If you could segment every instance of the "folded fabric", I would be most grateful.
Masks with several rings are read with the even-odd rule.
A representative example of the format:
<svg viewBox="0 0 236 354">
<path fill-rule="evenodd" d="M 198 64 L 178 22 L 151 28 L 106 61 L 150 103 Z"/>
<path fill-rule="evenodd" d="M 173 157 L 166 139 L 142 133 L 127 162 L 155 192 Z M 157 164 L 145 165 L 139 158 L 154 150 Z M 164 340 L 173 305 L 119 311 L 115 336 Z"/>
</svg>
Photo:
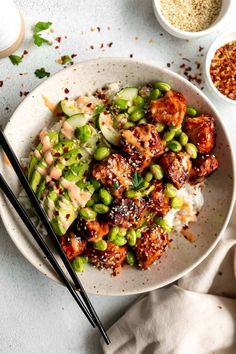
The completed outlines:
<svg viewBox="0 0 236 354">
<path fill-rule="evenodd" d="M 144 296 L 129 309 L 120 320 L 111 327 L 108 332 L 112 342 L 108 347 L 102 342 L 104 354 L 236 354 L 236 240 L 235 229 L 236 217 L 233 217 L 231 222 L 219 244 L 206 260 L 190 273 L 178 281 L 177 285 L 153 291 Z"/>
</svg>

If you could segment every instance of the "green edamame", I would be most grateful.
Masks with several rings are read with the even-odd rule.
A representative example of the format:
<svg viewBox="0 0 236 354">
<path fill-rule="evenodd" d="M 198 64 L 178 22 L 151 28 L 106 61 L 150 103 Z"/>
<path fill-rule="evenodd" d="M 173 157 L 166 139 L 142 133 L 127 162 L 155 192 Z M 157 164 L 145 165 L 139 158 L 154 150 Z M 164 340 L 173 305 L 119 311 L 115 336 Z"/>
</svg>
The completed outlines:
<svg viewBox="0 0 236 354">
<path fill-rule="evenodd" d="M 161 96 L 161 92 L 158 88 L 154 88 L 150 93 L 150 99 L 153 100 L 157 99 Z"/>
<path fill-rule="evenodd" d="M 160 217 L 155 217 L 154 220 L 155 224 L 160 225 L 162 229 L 168 232 L 171 232 L 172 228 L 170 227 L 165 219 Z"/>
<path fill-rule="evenodd" d="M 153 174 L 151 172 L 147 172 L 144 177 L 144 180 L 148 182 L 150 182 L 153 178 Z"/>
<path fill-rule="evenodd" d="M 153 87 L 160 90 L 162 92 L 166 92 L 170 90 L 171 88 L 171 86 L 167 83 L 163 82 L 159 81 L 161 82 L 157 82 L 153 84 Z"/>
<path fill-rule="evenodd" d="M 160 180 L 164 177 L 164 173 L 162 167 L 160 165 L 154 164 L 150 166 L 150 170 L 153 175 L 155 179 Z"/>
<path fill-rule="evenodd" d="M 108 147 L 102 146 L 103 147 L 99 147 L 95 152 L 94 155 L 94 159 L 98 161 L 102 160 L 107 157 L 108 157 L 110 153 L 110 149 Z"/>
<path fill-rule="evenodd" d="M 117 226 L 112 226 L 109 231 L 108 236 L 108 240 L 110 241 L 114 241 L 114 240 L 117 236 L 119 231 L 119 227 Z"/>
<path fill-rule="evenodd" d="M 112 242 L 118 246 L 122 246 L 126 244 L 127 242 L 126 238 L 122 236 L 117 235 L 116 237 Z"/>
<path fill-rule="evenodd" d="M 95 242 L 93 242 L 93 248 L 100 251 L 105 251 L 107 248 L 107 242 L 105 240 L 101 239 L 102 240 L 99 240 Z"/>
<path fill-rule="evenodd" d="M 188 154 L 192 159 L 196 159 L 197 157 L 197 152 L 198 152 L 197 148 L 194 144 L 190 143 L 188 143 L 185 145 L 185 149 Z"/>
<path fill-rule="evenodd" d="M 143 109 L 139 108 L 137 108 L 130 116 L 130 120 L 134 122 L 138 121 L 144 117 L 145 115 L 145 111 Z"/>
<path fill-rule="evenodd" d="M 137 229 L 136 232 L 136 237 L 138 238 L 142 237 L 140 236 L 142 235 L 141 230 Z"/>
<path fill-rule="evenodd" d="M 140 198 L 141 196 L 141 192 L 139 191 L 129 190 L 125 192 L 125 197 L 128 198 Z"/>
<path fill-rule="evenodd" d="M 109 212 L 109 208 L 108 206 L 101 203 L 97 203 L 93 205 L 93 209 L 96 213 L 100 214 L 104 214 Z"/>
<path fill-rule="evenodd" d="M 169 131 L 168 131 L 164 133 L 163 139 L 167 142 L 171 141 L 175 136 L 175 131 L 173 130 Z"/>
<path fill-rule="evenodd" d="M 193 107 L 187 107 L 186 111 L 186 115 L 190 117 L 194 117 L 198 114 L 197 110 Z"/>
<path fill-rule="evenodd" d="M 120 227 L 118 233 L 119 236 L 125 237 L 127 233 L 127 229 L 123 228 Z"/>
<path fill-rule="evenodd" d="M 171 199 L 171 207 L 175 209 L 181 209 L 183 205 L 183 201 L 182 199 L 178 197 L 175 197 Z"/>
<path fill-rule="evenodd" d="M 107 206 L 111 204 L 113 199 L 111 195 L 105 188 L 101 188 L 99 191 L 99 196 L 103 204 L 107 205 Z"/>
<path fill-rule="evenodd" d="M 128 244 L 132 247 L 136 244 L 136 239 L 137 239 L 135 230 L 128 230 L 126 237 L 127 239 Z"/>
<path fill-rule="evenodd" d="M 146 124 L 147 122 L 146 118 L 143 118 L 139 120 L 138 123 L 139 124 Z"/>
<path fill-rule="evenodd" d="M 135 256 L 133 251 L 132 250 L 128 250 L 127 252 L 126 261 L 130 266 L 133 266 L 135 263 Z"/>
<path fill-rule="evenodd" d="M 142 197 L 147 196 L 156 188 L 154 187 L 156 186 L 152 185 L 150 187 L 142 192 Z"/>
<path fill-rule="evenodd" d="M 130 115 L 138 109 L 138 107 L 136 106 L 130 106 L 127 111 L 129 115 Z"/>
<path fill-rule="evenodd" d="M 128 122 L 124 124 L 123 129 L 127 130 L 128 129 L 136 125 L 134 124 L 136 123 L 130 122 Z"/>
<path fill-rule="evenodd" d="M 73 259 L 72 264 L 73 269 L 77 272 L 83 272 L 84 268 L 84 264 L 88 263 L 88 258 L 85 256 L 78 256 Z"/>
<path fill-rule="evenodd" d="M 163 132 L 165 128 L 165 125 L 163 123 L 159 123 L 159 122 L 155 124 L 156 130 L 159 132 Z"/>
<path fill-rule="evenodd" d="M 128 102 L 128 101 L 124 99 L 119 98 L 114 101 L 114 102 L 117 107 L 121 110 L 125 110 L 127 108 Z"/>
<path fill-rule="evenodd" d="M 182 132 L 179 139 L 180 143 L 184 146 L 188 143 L 188 137 L 186 133 Z"/>
<path fill-rule="evenodd" d="M 88 141 L 92 134 L 92 131 L 89 125 L 83 125 L 85 126 L 78 127 L 76 128 L 75 133 L 76 138 L 80 140 L 80 141 L 84 143 Z"/>
<path fill-rule="evenodd" d="M 170 183 L 166 183 L 164 190 L 164 195 L 171 198 L 175 197 L 177 194 L 177 190 L 174 186 L 174 185 Z"/>
<path fill-rule="evenodd" d="M 145 104 L 145 102 L 143 98 L 144 97 L 142 97 L 138 95 L 139 96 L 136 96 L 133 100 L 133 105 L 139 107 L 139 108 L 143 108 Z"/>
<path fill-rule="evenodd" d="M 97 213 L 95 212 L 96 211 L 88 207 L 84 207 L 86 208 L 81 208 L 79 212 L 79 215 L 83 218 L 87 220 L 95 219 L 97 215 Z"/>
<path fill-rule="evenodd" d="M 86 203 L 86 207 L 92 207 L 95 203 L 95 202 L 92 198 Z"/>
<path fill-rule="evenodd" d="M 100 189 L 101 187 L 101 183 L 93 177 L 90 178 L 90 183 L 92 184 L 96 191 Z"/>
<path fill-rule="evenodd" d="M 182 150 L 182 146 L 177 140 L 173 140 L 168 143 L 168 148 L 174 152 L 180 152 Z"/>
</svg>

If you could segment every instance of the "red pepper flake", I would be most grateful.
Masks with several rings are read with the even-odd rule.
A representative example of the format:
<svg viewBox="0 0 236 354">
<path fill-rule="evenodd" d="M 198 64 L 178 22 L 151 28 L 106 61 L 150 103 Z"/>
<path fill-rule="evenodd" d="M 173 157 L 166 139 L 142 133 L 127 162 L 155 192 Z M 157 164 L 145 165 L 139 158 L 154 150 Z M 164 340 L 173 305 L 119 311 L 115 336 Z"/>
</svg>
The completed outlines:
<svg viewBox="0 0 236 354">
<path fill-rule="evenodd" d="M 179 66 L 181 68 L 185 68 L 185 64 L 183 63 Z"/>
<path fill-rule="evenodd" d="M 171 65 L 170 63 L 169 63 L 166 64 L 169 69 Z"/>
<path fill-rule="evenodd" d="M 160 36 L 163 36 L 163 33 L 160 33 Z"/>
<path fill-rule="evenodd" d="M 78 55 L 76 54 L 72 54 L 71 57 L 72 58 L 76 57 Z"/>
<path fill-rule="evenodd" d="M 28 54 L 28 51 L 26 50 L 24 50 L 22 55 L 21 56 L 22 60 L 24 56 Z"/>
<path fill-rule="evenodd" d="M 63 150 L 66 154 L 69 150 L 69 148 L 68 147 L 64 147 Z"/>
<path fill-rule="evenodd" d="M 97 27 L 98 32 L 100 32 L 100 27 Z"/>
<path fill-rule="evenodd" d="M 3 85 L 3 81 L 1 79 L 0 83 L 0 87 L 4 86 Z"/>
<path fill-rule="evenodd" d="M 55 210 L 55 215 L 58 216 L 59 216 L 59 214 L 58 210 Z"/>
<path fill-rule="evenodd" d="M 20 97 L 25 96 L 26 97 L 29 93 L 29 91 L 25 91 L 25 92 L 20 91 Z"/>
<path fill-rule="evenodd" d="M 199 52 L 203 51 L 204 49 L 204 47 L 199 46 Z"/>
<path fill-rule="evenodd" d="M 60 187 L 59 182 L 56 182 L 55 185 L 58 190 Z"/>
<path fill-rule="evenodd" d="M 133 58 L 133 54 L 130 54 L 130 58 Z"/>
<path fill-rule="evenodd" d="M 69 219 L 70 215 L 71 214 L 66 214 L 66 219 Z"/>
<path fill-rule="evenodd" d="M 63 194 L 63 189 L 61 188 L 59 188 L 59 193 L 60 195 Z"/>
<path fill-rule="evenodd" d="M 104 43 L 101 43 L 100 46 L 100 48 L 103 48 L 104 47 Z"/>
<path fill-rule="evenodd" d="M 92 106 L 92 103 L 91 102 L 86 105 L 88 108 Z"/>
<path fill-rule="evenodd" d="M 5 110 L 8 111 L 9 109 L 9 107 L 5 107 Z"/>
<path fill-rule="evenodd" d="M 187 58 L 183 57 L 182 59 L 186 61 L 191 62 L 191 60 Z"/>
<path fill-rule="evenodd" d="M 68 97 L 64 97 L 64 100 L 68 100 Z"/>
<path fill-rule="evenodd" d="M 57 49 L 59 48 L 59 47 L 58 45 L 53 48 Z"/>
<path fill-rule="evenodd" d="M 61 41 L 61 37 L 56 37 L 55 39 L 59 44 Z"/>
<path fill-rule="evenodd" d="M 92 46 L 91 44 L 90 49 L 92 49 L 93 51 L 94 47 L 93 44 Z"/>
<path fill-rule="evenodd" d="M 69 92 L 70 92 L 68 88 L 65 88 L 64 91 L 67 95 Z"/>
<path fill-rule="evenodd" d="M 224 95 L 230 99 L 236 100 L 236 66 L 235 62 L 236 52 L 236 40 L 229 42 L 217 49 L 211 62 L 210 69 L 210 73 L 212 81 L 216 88 Z"/>
<path fill-rule="evenodd" d="M 113 42 L 111 42 L 106 45 L 110 48 L 113 44 Z"/>
</svg>

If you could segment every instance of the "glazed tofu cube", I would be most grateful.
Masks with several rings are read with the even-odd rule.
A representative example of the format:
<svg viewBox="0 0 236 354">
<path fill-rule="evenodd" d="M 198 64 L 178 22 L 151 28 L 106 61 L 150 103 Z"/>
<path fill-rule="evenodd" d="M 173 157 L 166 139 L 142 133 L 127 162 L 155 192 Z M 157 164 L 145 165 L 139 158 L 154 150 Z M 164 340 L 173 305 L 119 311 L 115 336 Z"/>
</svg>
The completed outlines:
<svg viewBox="0 0 236 354">
<path fill-rule="evenodd" d="M 143 269 L 148 269 L 155 261 L 161 257 L 164 252 L 166 247 L 168 244 L 168 234 L 159 226 L 155 227 L 147 230 L 142 233 L 141 238 L 137 239 L 136 246 L 135 244 L 134 250 L 138 261 L 138 265 Z"/>
<path fill-rule="evenodd" d="M 196 145 L 197 148 L 199 153 L 204 154 L 208 154 L 212 152 L 214 148 L 215 144 L 216 135 L 215 132 L 215 122 L 213 117 L 205 115 L 200 115 L 202 116 L 192 118 L 188 118 L 184 125 L 183 129 L 184 131 L 188 136 L 191 142 Z"/>
<path fill-rule="evenodd" d="M 204 178 L 208 176 L 215 171 L 218 167 L 218 162 L 215 156 L 215 155 L 203 155 L 194 160 L 193 159 L 192 167 L 190 173 L 189 183 L 194 184 L 204 181 Z"/>
<path fill-rule="evenodd" d="M 102 221 L 98 221 L 97 219 L 91 220 L 84 220 L 86 219 L 79 218 L 79 220 L 77 226 L 78 232 L 90 242 L 94 242 L 102 238 L 109 233 L 109 227 L 107 223 Z"/>
<path fill-rule="evenodd" d="M 174 91 L 170 90 L 162 97 L 158 99 L 151 101 L 149 111 L 150 116 L 154 122 L 158 122 L 170 126 L 178 126 L 182 124 L 186 111 L 186 101 L 183 95 L 179 92 Z"/>
<path fill-rule="evenodd" d="M 137 172 L 142 172 L 146 167 L 150 165 L 151 161 L 159 156 L 164 153 L 164 149 L 162 144 L 161 139 L 154 125 L 150 124 L 141 124 L 126 130 L 121 131 L 121 143 L 123 150 L 127 156 L 129 164 L 133 166 Z"/>
<path fill-rule="evenodd" d="M 125 158 L 118 154 L 112 154 L 106 159 L 101 162 L 94 165 L 92 173 L 94 177 L 99 181 L 116 197 L 121 197 L 124 191 L 127 190 L 131 183 L 132 183 L 131 176 L 133 172 L 133 169 L 125 159 Z"/>
<path fill-rule="evenodd" d="M 162 217 L 166 215 L 170 209 L 170 198 L 164 195 L 164 187 L 162 182 L 157 181 L 154 185 L 155 187 L 155 189 L 151 192 L 150 197 L 150 199 L 148 204 L 148 208 L 158 216 Z"/>
<path fill-rule="evenodd" d="M 85 248 L 87 243 L 86 240 L 81 239 L 81 238 L 74 233 L 70 231 L 69 230 L 66 234 L 60 237 L 59 236 L 59 240 L 63 249 L 66 254 L 67 258 L 70 260 L 78 256 L 83 252 Z"/>
<path fill-rule="evenodd" d="M 170 151 L 166 153 L 165 153 L 161 159 L 160 159 L 159 163 L 163 169 L 164 170 L 165 178 L 171 183 L 178 189 L 180 189 L 184 184 L 188 180 L 191 167 L 191 163 L 190 158 L 188 154 L 183 152 L 175 153 Z"/>
</svg>

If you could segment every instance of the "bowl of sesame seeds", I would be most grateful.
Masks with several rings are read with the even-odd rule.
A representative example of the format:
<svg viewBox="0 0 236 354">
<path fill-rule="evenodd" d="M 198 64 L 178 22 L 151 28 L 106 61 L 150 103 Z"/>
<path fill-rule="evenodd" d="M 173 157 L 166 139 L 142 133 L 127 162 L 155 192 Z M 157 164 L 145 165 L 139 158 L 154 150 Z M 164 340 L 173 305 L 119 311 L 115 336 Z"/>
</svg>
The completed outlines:
<svg viewBox="0 0 236 354">
<path fill-rule="evenodd" d="M 153 0 L 153 7 L 156 18 L 162 27 L 173 36 L 184 39 L 192 39 L 202 37 L 207 35 L 214 31 L 222 23 L 230 9 L 231 0 Z"/>
<path fill-rule="evenodd" d="M 210 90 L 214 93 L 214 95 L 231 104 L 236 104 L 236 60 L 235 62 L 236 54 L 236 27 L 235 29 L 222 33 L 211 45 L 209 49 L 206 57 L 205 66 L 205 78 Z"/>
</svg>

